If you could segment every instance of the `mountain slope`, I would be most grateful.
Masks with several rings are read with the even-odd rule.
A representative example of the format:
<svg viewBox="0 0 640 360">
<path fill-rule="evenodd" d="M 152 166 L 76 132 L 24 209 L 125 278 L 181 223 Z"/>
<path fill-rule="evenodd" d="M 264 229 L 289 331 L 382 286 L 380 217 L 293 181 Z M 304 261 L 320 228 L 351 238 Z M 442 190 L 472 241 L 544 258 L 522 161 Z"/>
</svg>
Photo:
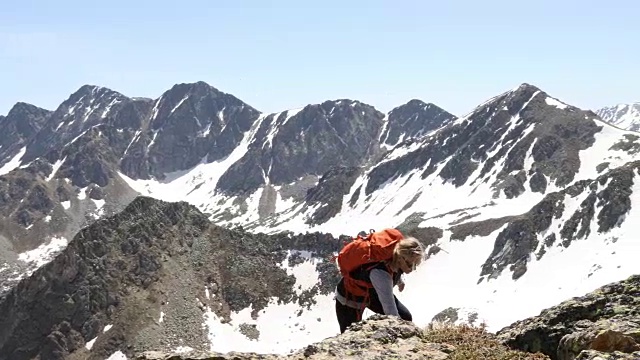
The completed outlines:
<svg viewBox="0 0 640 360">
<path fill-rule="evenodd" d="M 631 104 L 620 104 L 615 106 L 605 107 L 597 110 L 596 113 L 605 121 L 622 129 L 634 131 L 640 131 L 640 103 L 633 103 Z"/>
</svg>

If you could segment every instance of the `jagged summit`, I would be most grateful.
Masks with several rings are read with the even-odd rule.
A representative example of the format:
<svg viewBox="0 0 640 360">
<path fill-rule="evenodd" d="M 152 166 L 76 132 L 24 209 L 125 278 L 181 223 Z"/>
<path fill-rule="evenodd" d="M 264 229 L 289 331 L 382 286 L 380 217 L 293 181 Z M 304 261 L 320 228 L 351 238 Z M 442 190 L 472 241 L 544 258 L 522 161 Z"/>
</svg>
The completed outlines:
<svg viewBox="0 0 640 360">
<path fill-rule="evenodd" d="M 434 104 L 430 103 L 426 103 L 417 99 L 413 99 L 408 102 L 393 109 L 388 114 L 388 119 L 386 126 L 381 135 L 381 140 L 383 144 L 390 146 L 394 146 L 403 141 L 410 138 L 418 138 L 432 131 L 447 125 L 458 118 L 457 117 Z"/>
<path fill-rule="evenodd" d="M 8 118 L 14 116 L 18 116 L 23 113 L 28 112 L 38 112 L 36 111 L 51 113 L 51 110 L 45 109 L 29 103 L 18 101 L 14 105 L 9 111 L 6 116 Z"/>
<path fill-rule="evenodd" d="M 432 103 L 428 103 L 422 100 L 413 98 L 415 99 L 411 99 L 404 104 L 398 106 L 394 108 L 390 111 L 390 113 L 396 111 L 405 107 L 419 108 L 432 107 L 436 106 L 437 107 L 438 106 Z"/>
<path fill-rule="evenodd" d="M 205 91 L 212 91 L 217 92 L 221 94 L 229 95 L 229 94 L 212 85 L 205 81 L 199 80 L 200 81 L 188 82 L 176 83 L 169 89 L 166 91 L 183 91 L 187 92 L 192 91 L 192 92 Z"/>
<path fill-rule="evenodd" d="M 175 84 L 161 95 L 158 100 L 161 98 L 165 98 L 173 96 L 177 96 L 198 95 L 202 96 L 211 95 L 230 95 L 221 91 L 215 87 L 203 81 L 196 81 L 198 82 L 185 83 L 181 83 Z"/>
<path fill-rule="evenodd" d="M 523 82 L 513 89 L 516 91 L 520 90 L 535 91 L 541 91 L 541 88 L 537 86 L 530 83 L 524 82 Z"/>
<path fill-rule="evenodd" d="M 6 117 L 0 116 L 0 168 L 5 164 L 12 161 L 18 166 L 21 162 L 22 157 L 26 151 L 25 146 L 42 128 L 49 120 L 52 113 L 51 111 L 23 102 L 17 102 L 10 110 Z M 13 169 L 0 170 L 1 175 Z"/>
<path fill-rule="evenodd" d="M 106 87 L 90 84 L 86 84 L 81 86 L 66 99 L 61 105 L 58 109 L 62 107 L 68 107 L 73 105 L 79 102 L 85 101 L 85 103 L 92 103 L 98 100 L 103 97 L 129 98 L 119 92 Z"/>
<path fill-rule="evenodd" d="M 33 118 L 38 118 L 37 122 L 42 125 L 46 119 L 52 112 L 52 111 L 43 108 L 24 102 L 18 102 L 9 110 L 8 114 L 4 118 L 6 122 L 13 122 L 16 126 L 20 126 L 22 122 L 23 123 L 32 121 L 36 120 Z"/>
</svg>

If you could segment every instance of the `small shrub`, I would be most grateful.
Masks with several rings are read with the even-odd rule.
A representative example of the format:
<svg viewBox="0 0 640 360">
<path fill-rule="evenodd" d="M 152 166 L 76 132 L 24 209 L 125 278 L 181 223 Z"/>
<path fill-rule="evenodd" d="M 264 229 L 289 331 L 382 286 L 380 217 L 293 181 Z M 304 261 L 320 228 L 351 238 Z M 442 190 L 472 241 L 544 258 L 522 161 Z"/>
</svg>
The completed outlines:
<svg viewBox="0 0 640 360">
<path fill-rule="evenodd" d="M 549 360 L 549 357 L 540 353 L 529 353 L 513 350 L 502 344 L 497 340 L 494 334 L 488 332 L 484 323 L 477 327 L 466 324 L 456 325 L 445 323 L 432 323 L 425 329 L 424 336 L 424 340 L 428 342 L 448 344 L 455 346 L 455 350 L 449 354 L 451 360 L 470 360 L 474 359 L 493 360 Z"/>
</svg>

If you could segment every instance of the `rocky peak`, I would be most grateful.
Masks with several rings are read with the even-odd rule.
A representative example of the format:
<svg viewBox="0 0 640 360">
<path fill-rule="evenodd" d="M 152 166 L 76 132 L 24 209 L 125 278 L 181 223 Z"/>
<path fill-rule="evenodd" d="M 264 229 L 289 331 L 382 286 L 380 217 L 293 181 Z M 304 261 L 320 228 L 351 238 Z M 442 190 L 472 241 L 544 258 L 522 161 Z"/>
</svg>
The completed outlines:
<svg viewBox="0 0 640 360">
<path fill-rule="evenodd" d="M 29 140 L 36 135 L 50 117 L 51 111 L 37 107 L 33 105 L 22 102 L 17 102 L 9 112 L 6 117 L 0 117 L 0 165 L 8 161 L 19 153 L 20 149 L 24 147 Z"/>
<path fill-rule="evenodd" d="M 7 115 L 0 123 L 0 125 L 3 129 L 3 139 L 9 135 L 6 131 L 11 129 L 17 132 L 10 134 L 14 135 L 18 135 L 25 139 L 34 135 L 44 124 L 52 112 L 48 110 L 23 102 L 17 102 L 10 110 Z"/>
<path fill-rule="evenodd" d="M 30 142 L 23 161 L 28 162 L 38 157 L 43 156 L 53 149 L 60 149 L 70 141 L 76 138 L 92 127 L 106 123 L 129 98 L 117 92 L 104 87 L 89 85 L 83 85 L 58 107 L 51 115 L 45 126 Z"/>
<path fill-rule="evenodd" d="M 23 102 L 17 102 L 12 108 L 7 115 L 3 123 L 12 123 L 16 127 L 17 133 L 24 138 L 28 138 L 34 135 L 44 124 L 52 112 L 48 110 Z M 4 132 L 2 134 L 7 135 Z"/>
<path fill-rule="evenodd" d="M 226 122 L 225 116 L 225 109 L 229 113 L 234 107 L 239 108 L 247 107 L 249 111 L 257 112 L 233 96 L 222 92 L 204 82 L 176 84 L 156 100 L 151 117 L 151 129 L 156 130 L 168 125 L 174 125 L 178 123 L 183 126 L 196 128 L 201 131 L 208 127 L 212 133 L 219 132 Z"/>
<path fill-rule="evenodd" d="M 407 138 L 418 137 L 448 124 L 458 117 L 431 103 L 426 103 L 417 99 L 412 99 L 407 103 L 397 107 L 390 111 L 388 115 L 388 123 L 381 136 L 381 142 L 392 147 Z"/>
<path fill-rule="evenodd" d="M 116 91 L 103 87 L 91 85 L 83 85 L 58 107 L 54 114 L 61 122 L 68 123 L 78 121 L 87 122 L 95 124 L 95 120 L 104 119 L 114 104 L 128 100 L 129 98 Z M 58 127 L 59 123 L 54 125 Z"/>
<path fill-rule="evenodd" d="M 177 84 L 153 102 L 148 121 L 143 124 L 138 134 L 134 137 L 122 158 L 122 169 L 128 175 L 134 178 L 148 178 L 152 177 L 163 179 L 167 173 L 188 169 L 201 162 L 210 162 L 218 160 L 230 154 L 261 114 L 257 110 L 233 96 L 222 92 L 203 82 L 184 84 Z"/>
<path fill-rule="evenodd" d="M 253 317 L 270 304 L 270 299 L 302 309 L 315 295 L 331 293 L 336 279 L 322 281 L 312 289 L 302 292 L 297 291 L 295 277 L 281 267 L 289 249 L 312 252 L 322 259 L 338 248 L 337 240 L 325 234 L 285 235 L 268 236 L 237 231 L 215 226 L 195 207 L 184 202 L 170 203 L 139 196 L 122 211 L 84 227 L 51 262 L 41 267 L 30 277 L 24 279 L 0 298 L 0 359 L 30 359 L 36 356 L 60 359 L 75 352 L 75 356 L 84 356 L 84 345 L 98 336 L 91 355 L 104 359 L 119 348 L 127 351 L 175 348 L 179 343 L 177 339 L 167 342 L 165 336 L 177 333 L 192 348 L 208 349 L 206 330 L 202 326 L 205 313 L 230 322 L 231 313 L 251 308 Z M 335 274 L 335 269 L 331 263 L 323 270 L 323 264 L 318 264 L 317 270 L 325 274 Z M 163 324 L 158 324 L 157 317 L 162 310 L 168 315 Z M 205 297 L 205 289 L 209 289 L 214 295 Z M 108 325 L 111 331 L 102 330 Z"/>
</svg>

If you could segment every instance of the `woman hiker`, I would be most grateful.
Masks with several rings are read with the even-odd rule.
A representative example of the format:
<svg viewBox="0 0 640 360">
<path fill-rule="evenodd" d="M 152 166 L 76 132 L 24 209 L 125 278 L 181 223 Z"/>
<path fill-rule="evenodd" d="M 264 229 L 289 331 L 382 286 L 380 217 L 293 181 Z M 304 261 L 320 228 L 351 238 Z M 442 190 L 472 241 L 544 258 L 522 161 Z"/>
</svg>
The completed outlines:
<svg viewBox="0 0 640 360">
<path fill-rule="evenodd" d="M 339 323 L 341 333 L 345 332 L 346 328 L 354 322 L 361 320 L 365 307 L 378 314 L 397 316 L 405 320 L 412 321 L 412 316 L 408 309 L 401 303 L 393 293 L 393 287 L 397 284 L 401 292 L 405 287 L 400 275 L 411 273 L 421 262 L 424 256 L 424 248 L 418 240 L 412 237 L 405 237 L 395 229 L 387 229 L 382 232 L 376 234 L 389 244 L 378 252 L 378 258 L 388 257 L 380 261 L 368 262 L 364 264 L 352 265 L 355 269 L 351 271 L 344 271 L 343 276 L 336 288 L 335 299 L 336 316 Z M 354 248 L 358 246 L 363 250 L 367 246 L 353 245 Z M 359 251 L 352 248 L 352 252 Z M 352 259 L 358 258 L 352 255 Z"/>
</svg>

